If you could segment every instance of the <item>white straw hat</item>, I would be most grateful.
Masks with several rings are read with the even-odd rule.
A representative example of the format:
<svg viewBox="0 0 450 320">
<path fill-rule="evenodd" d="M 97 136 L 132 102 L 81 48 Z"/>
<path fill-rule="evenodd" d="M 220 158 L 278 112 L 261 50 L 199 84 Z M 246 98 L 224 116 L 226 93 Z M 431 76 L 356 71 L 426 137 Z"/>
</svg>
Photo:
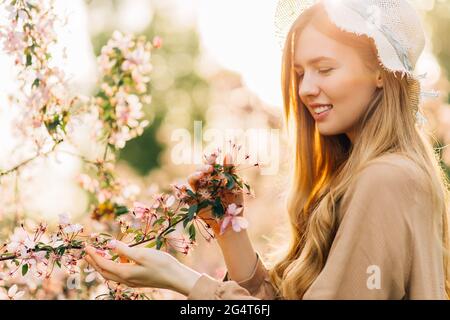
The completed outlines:
<svg viewBox="0 0 450 320">
<path fill-rule="evenodd" d="M 402 76 L 407 75 L 418 80 L 423 78 L 427 75 L 416 75 L 413 70 L 425 46 L 425 35 L 419 15 L 412 5 L 406 0 L 279 0 L 275 14 L 275 36 L 281 48 L 284 47 L 287 35 L 297 18 L 306 10 L 315 4 L 322 3 L 330 21 L 342 30 L 360 35 L 365 35 L 373 39 L 377 49 L 380 63 L 388 70 L 394 72 L 400 72 Z M 437 96 L 436 92 L 422 92 L 420 96 Z M 419 112 L 417 117 L 423 117 Z M 423 121 L 423 118 L 418 120 Z"/>
</svg>

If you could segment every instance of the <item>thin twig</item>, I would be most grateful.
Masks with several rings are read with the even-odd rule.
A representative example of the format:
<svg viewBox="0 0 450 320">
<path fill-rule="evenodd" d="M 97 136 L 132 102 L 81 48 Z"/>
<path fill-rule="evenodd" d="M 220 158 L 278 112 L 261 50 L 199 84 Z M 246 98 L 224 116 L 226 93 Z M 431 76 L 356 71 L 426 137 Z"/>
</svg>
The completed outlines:
<svg viewBox="0 0 450 320">
<path fill-rule="evenodd" d="M 0 176 L 4 176 L 12 173 L 20 169 L 21 167 L 26 166 L 26 165 L 40 157 L 44 156 L 44 157 L 49 155 L 54 152 L 56 148 L 63 140 L 60 140 L 56 141 L 52 148 L 48 151 L 44 153 L 38 153 L 34 156 L 20 163 L 14 167 L 5 171 L 1 172 L 0 171 Z"/>
<path fill-rule="evenodd" d="M 155 236 L 150 238 L 142 240 L 133 244 L 129 245 L 129 247 L 134 247 L 151 241 L 156 239 L 156 237 Z M 168 230 L 183 221 L 187 218 L 187 215 L 175 223 L 174 224 L 170 224 L 160 233 L 163 234 Z M 0 256 L 0 262 L 2 261 L 13 260 L 18 258 L 20 258 L 15 255 L 11 255 L 4 257 Z M 65 248 L 67 249 L 65 250 L 76 249 L 82 249 L 85 247 L 81 246 L 69 246 Z M 33 252 L 46 251 L 45 247 L 37 250 L 33 249 L 30 251 Z"/>
</svg>

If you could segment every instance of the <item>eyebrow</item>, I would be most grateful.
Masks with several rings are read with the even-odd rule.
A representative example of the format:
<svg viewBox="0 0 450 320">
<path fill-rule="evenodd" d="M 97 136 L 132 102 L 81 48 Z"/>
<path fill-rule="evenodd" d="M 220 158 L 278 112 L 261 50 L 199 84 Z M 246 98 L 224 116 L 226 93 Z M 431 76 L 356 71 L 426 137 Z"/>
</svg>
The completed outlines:
<svg viewBox="0 0 450 320">
<path fill-rule="evenodd" d="M 324 60 L 328 60 L 335 61 L 333 58 L 324 56 L 321 56 L 314 58 L 308 61 L 307 60 L 307 64 L 314 64 L 320 61 Z M 296 63 L 294 63 L 294 68 L 302 68 L 302 66 L 300 64 Z"/>
</svg>

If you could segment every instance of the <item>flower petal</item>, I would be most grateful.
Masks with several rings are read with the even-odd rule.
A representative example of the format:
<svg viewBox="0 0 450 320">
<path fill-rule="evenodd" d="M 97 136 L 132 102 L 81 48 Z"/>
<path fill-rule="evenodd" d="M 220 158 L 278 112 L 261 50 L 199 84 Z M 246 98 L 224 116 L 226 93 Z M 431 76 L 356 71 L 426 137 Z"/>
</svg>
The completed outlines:
<svg viewBox="0 0 450 320">
<path fill-rule="evenodd" d="M 8 295 L 9 297 L 13 297 L 16 293 L 18 289 L 17 285 L 15 283 L 14 285 L 10 287 L 8 291 Z"/>
<path fill-rule="evenodd" d="M 242 229 L 247 229 L 249 224 L 247 219 L 243 217 L 237 217 L 234 219 L 236 219 Z"/>
<path fill-rule="evenodd" d="M 97 277 L 97 272 L 92 272 L 90 273 L 86 276 L 85 281 L 87 283 L 93 282 Z"/>
<path fill-rule="evenodd" d="M 225 217 L 222 222 L 220 232 L 220 234 L 223 234 L 226 228 L 232 219 L 232 217 L 230 216 L 225 216 Z"/>
</svg>

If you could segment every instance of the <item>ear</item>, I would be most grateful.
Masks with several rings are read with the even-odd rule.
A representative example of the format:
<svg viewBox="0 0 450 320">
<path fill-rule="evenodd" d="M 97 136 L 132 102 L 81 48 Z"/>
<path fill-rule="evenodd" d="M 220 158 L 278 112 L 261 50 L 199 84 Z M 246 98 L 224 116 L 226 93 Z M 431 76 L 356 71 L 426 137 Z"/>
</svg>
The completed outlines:
<svg viewBox="0 0 450 320">
<path fill-rule="evenodd" d="M 383 86 L 383 80 L 381 75 L 381 71 L 379 68 L 376 72 L 376 84 L 377 88 L 382 88 Z"/>
</svg>

